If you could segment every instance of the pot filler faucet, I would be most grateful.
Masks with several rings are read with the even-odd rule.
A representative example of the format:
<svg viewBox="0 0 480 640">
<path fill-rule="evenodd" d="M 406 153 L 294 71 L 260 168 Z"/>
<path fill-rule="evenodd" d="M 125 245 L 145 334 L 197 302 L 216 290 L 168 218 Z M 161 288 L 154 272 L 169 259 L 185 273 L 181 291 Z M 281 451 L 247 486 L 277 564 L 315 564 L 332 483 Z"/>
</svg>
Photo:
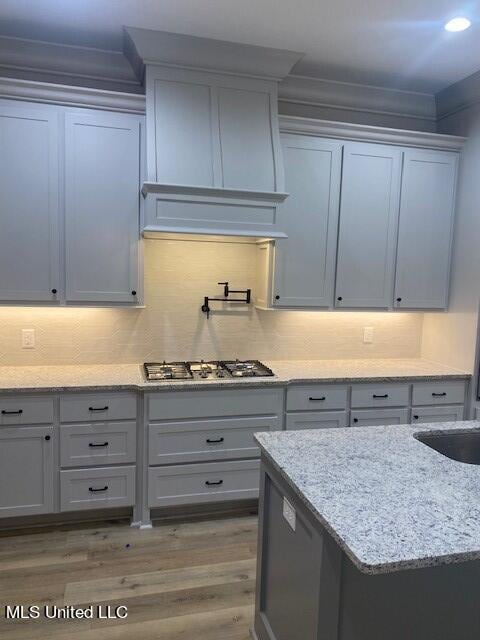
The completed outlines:
<svg viewBox="0 0 480 640">
<path fill-rule="evenodd" d="M 251 289 L 241 290 L 233 290 L 229 288 L 229 282 L 219 282 L 218 285 L 223 285 L 224 289 L 223 297 L 213 297 L 204 296 L 204 302 L 201 308 L 202 312 L 206 313 L 208 320 L 210 313 L 210 302 L 215 301 L 227 302 L 232 303 L 241 303 L 250 304 L 251 300 Z M 245 296 L 242 298 L 229 298 L 230 294 L 242 294 Z"/>
</svg>

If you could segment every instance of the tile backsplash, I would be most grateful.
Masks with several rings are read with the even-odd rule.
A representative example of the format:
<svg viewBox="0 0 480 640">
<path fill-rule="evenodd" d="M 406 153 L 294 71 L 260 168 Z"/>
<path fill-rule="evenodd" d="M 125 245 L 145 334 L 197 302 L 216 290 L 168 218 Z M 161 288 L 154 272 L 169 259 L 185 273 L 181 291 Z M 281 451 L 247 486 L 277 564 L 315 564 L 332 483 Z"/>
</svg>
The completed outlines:
<svg viewBox="0 0 480 640">
<path fill-rule="evenodd" d="M 234 289 L 255 288 L 256 248 L 253 244 L 159 240 L 145 240 L 145 309 L 0 307 L 0 365 L 49 364 L 127 363 L 161 359 L 232 358 L 289 359 L 420 357 L 423 314 L 356 312 L 289 312 L 256 310 L 253 306 L 213 304 L 209 321 L 200 309 L 204 295 L 219 295 L 223 292 L 216 282 L 229 281 Z M 36 332 L 36 349 L 21 349 L 21 332 L 22 328 L 34 328 Z M 374 344 L 363 344 L 363 329 L 366 325 L 374 328 Z"/>
</svg>

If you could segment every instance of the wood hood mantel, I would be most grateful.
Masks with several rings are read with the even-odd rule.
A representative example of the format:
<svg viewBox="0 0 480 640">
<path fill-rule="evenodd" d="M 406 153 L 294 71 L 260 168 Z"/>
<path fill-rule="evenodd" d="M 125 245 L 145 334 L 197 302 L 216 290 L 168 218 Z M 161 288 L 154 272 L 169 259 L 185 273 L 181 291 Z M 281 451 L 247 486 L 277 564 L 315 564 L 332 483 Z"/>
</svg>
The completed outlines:
<svg viewBox="0 0 480 640">
<path fill-rule="evenodd" d="M 146 93 L 147 176 L 142 189 L 145 200 L 145 231 L 150 237 L 157 232 L 169 232 L 268 237 L 272 238 L 287 237 L 278 224 L 277 207 L 286 198 L 280 141 L 277 103 L 278 84 L 303 55 L 295 52 L 127 27 L 126 34 L 130 59 L 138 75 L 144 78 Z"/>
</svg>

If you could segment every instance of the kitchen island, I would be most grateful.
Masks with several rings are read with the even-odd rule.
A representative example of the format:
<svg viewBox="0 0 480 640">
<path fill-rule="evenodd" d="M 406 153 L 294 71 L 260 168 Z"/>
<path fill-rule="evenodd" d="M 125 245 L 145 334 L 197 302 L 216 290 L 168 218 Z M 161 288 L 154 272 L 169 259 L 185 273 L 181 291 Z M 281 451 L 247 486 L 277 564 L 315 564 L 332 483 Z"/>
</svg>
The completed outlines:
<svg viewBox="0 0 480 640">
<path fill-rule="evenodd" d="M 456 422 L 417 426 L 413 425 L 269 433 L 255 435 L 262 452 L 259 548 L 255 620 L 253 635 L 260 640 L 474 640 L 480 636 L 480 466 L 455 461 L 417 440 L 418 434 L 480 431 L 480 422 Z"/>
</svg>

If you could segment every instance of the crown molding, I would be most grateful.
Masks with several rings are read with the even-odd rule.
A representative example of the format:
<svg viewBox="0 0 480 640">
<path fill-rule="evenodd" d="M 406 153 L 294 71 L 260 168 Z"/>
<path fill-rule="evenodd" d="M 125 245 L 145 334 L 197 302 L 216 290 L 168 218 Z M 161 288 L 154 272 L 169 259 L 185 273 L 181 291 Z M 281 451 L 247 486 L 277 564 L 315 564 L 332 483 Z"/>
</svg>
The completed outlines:
<svg viewBox="0 0 480 640">
<path fill-rule="evenodd" d="M 279 84 L 279 101 L 310 105 L 350 111 L 413 118 L 435 123 L 436 119 L 436 110 L 435 95 L 389 89 L 379 87 L 334 81 L 291 74 Z"/>
<path fill-rule="evenodd" d="M 0 98 L 4 98 L 79 107 L 88 107 L 143 115 L 145 111 L 145 95 L 102 90 L 84 87 L 39 82 L 0 77 Z"/>
<path fill-rule="evenodd" d="M 480 71 L 475 73 L 448 87 L 441 91 L 436 95 L 437 117 L 439 121 L 449 116 L 479 104 L 480 102 Z"/>
<path fill-rule="evenodd" d="M 307 134 L 330 138 L 391 144 L 396 145 L 418 147 L 432 149 L 454 151 L 460 151 L 465 143 L 465 138 L 457 136 L 372 126 L 320 120 L 291 116 L 279 115 L 280 130 L 284 133 Z"/>
<path fill-rule="evenodd" d="M 231 74 L 261 77 L 278 80 L 286 77 L 293 67 L 305 54 L 281 49 L 250 45 L 175 33 L 132 27 L 124 27 L 125 36 L 124 51 L 139 78 L 144 76 L 141 63 L 199 69 Z"/>
<path fill-rule="evenodd" d="M 2 36 L 0 36 L 0 75 L 9 77 L 71 85 L 80 85 L 129 93 L 141 92 L 141 86 L 128 60 L 122 52 L 111 51 Z"/>
</svg>

